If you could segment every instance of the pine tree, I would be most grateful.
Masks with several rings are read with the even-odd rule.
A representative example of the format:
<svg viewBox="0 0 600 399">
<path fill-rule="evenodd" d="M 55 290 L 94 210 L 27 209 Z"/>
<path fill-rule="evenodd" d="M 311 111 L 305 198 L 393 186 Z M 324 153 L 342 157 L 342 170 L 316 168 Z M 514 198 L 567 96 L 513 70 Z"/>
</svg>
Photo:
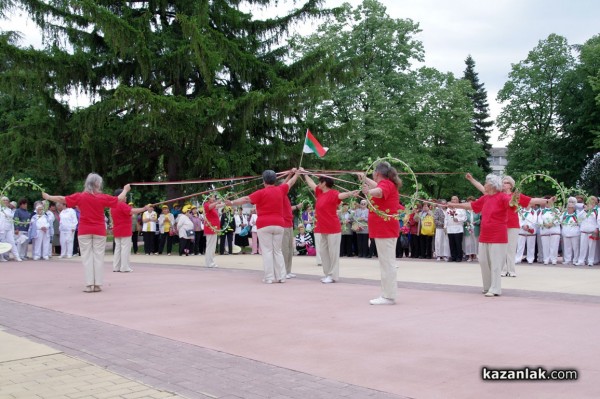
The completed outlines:
<svg viewBox="0 0 600 399">
<path fill-rule="evenodd" d="M 469 55 L 465 61 L 467 66 L 464 72 L 463 79 L 470 81 L 473 92 L 469 96 L 473 104 L 472 131 L 475 142 L 479 144 L 484 152 L 484 156 L 478 158 L 477 163 L 486 175 L 492 171 L 490 165 L 488 158 L 490 157 L 490 150 L 492 146 L 489 142 L 491 129 L 493 125 L 493 121 L 489 120 L 490 116 L 489 111 L 489 104 L 487 98 L 487 93 L 484 87 L 484 84 L 479 82 L 478 74 L 475 70 L 475 60 Z"/>
<path fill-rule="evenodd" d="M 110 185 L 119 186 L 128 182 L 144 180 L 179 180 L 187 178 L 236 176 L 259 172 L 266 167 L 277 169 L 289 168 L 292 151 L 300 153 L 294 145 L 302 138 L 299 117 L 302 113 L 304 98 L 317 75 L 303 60 L 290 61 L 286 47 L 279 47 L 279 41 L 294 23 L 324 14 L 319 7 L 321 0 L 307 0 L 287 15 L 259 21 L 240 9 L 241 2 L 228 0 L 171 0 L 129 1 L 88 0 L 0 1 L 0 16 L 12 7 L 25 10 L 44 33 L 45 49 L 20 48 L 8 39 L 10 32 L 0 36 L 0 58 L 10 63 L 10 68 L 0 70 L 0 92 L 13 97 L 24 90 L 32 92 L 32 97 L 43 98 L 67 151 L 66 157 L 75 161 L 70 167 L 75 179 L 93 170 L 102 174 Z M 83 109 L 71 109 L 64 98 L 82 90 L 94 100 L 91 105 Z M 249 0 L 244 5 L 267 7 L 277 2 L 268 0 Z M 178 186 L 169 186 L 171 197 L 180 194 Z M 10 157 L 15 157 L 21 149 L 15 148 Z"/>
</svg>

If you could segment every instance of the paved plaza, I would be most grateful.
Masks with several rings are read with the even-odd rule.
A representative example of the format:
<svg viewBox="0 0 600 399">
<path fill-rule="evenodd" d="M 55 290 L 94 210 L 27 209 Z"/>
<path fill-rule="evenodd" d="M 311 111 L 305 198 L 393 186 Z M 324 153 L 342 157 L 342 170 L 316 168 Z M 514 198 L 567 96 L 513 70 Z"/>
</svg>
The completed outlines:
<svg viewBox="0 0 600 399">
<path fill-rule="evenodd" d="M 396 306 L 370 306 L 369 300 L 379 295 L 379 267 L 376 259 L 341 258 L 341 282 L 327 285 L 319 283 L 321 269 L 312 257 L 294 257 L 294 272 L 299 276 L 282 284 L 262 284 L 262 257 L 255 255 L 216 256 L 219 269 L 203 268 L 203 256 L 132 256 L 134 273 L 112 273 L 110 252 L 106 259 L 103 292 L 83 294 L 83 272 L 80 259 L 0 263 L 0 398 L 446 398 L 597 398 L 600 394 L 600 370 L 598 336 L 600 329 L 600 267 L 517 265 L 518 278 L 503 278 L 503 296 L 488 299 L 481 294 L 481 278 L 478 263 L 453 263 L 404 259 L 398 261 L 399 296 Z M 482 381 L 482 367 L 493 369 L 577 369 L 577 381 Z"/>
</svg>

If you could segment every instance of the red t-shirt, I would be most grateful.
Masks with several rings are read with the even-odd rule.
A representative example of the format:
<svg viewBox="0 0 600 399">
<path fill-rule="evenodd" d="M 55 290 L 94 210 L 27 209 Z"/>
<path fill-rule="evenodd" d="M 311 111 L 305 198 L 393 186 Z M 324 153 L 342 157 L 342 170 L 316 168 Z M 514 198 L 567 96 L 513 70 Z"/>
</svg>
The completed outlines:
<svg viewBox="0 0 600 399">
<path fill-rule="evenodd" d="M 78 206 L 80 211 L 80 218 L 78 228 L 78 235 L 95 235 L 106 236 L 106 230 L 104 209 L 116 206 L 118 202 L 118 197 L 100 193 L 94 194 L 86 192 L 80 192 L 65 197 L 67 207 L 73 208 Z"/>
<path fill-rule="evenodd" d="M 382 191 L 382 198 L 371 198 L 373 205 L 382 212 L 389 215 L 397 215 L 400 208 L 398 188 L 392 181 L 383 178 L 377 185 Z M 368 216 L 369 238 L 398 238 L 399 234 L 399 221 L 393 217 L 382 217 L 371 211 Z"/>
<path fill-rule="evenodd" d="M 293 213 L 291 207 L 291 203 L 287 195 L 283 195 L 283 215 L 284 223 L 283 227 L 286 228 L 291 228 L 295 227 L 293 222 L 294 218 Z"/>
<path fill-rule="evenodd" d="M 340 221 L 337 215 L 337 211 L 338 205 L 342 202 L 339 198 L 339 193 L 337 190 L 331 189 L 324 193 L 319 187 L 316 187 L 315 192 L 316 196 L 315 213 L 316 224 L 315 225 L 314 232 L 324 234 L 332 234 L 341 233 L 341 226 Z"/>
<path fill-rule="evenodd" d="M 256 211 L 258 216 L 256 224 L 258 230 L 259 229 L 268 226 L 279 226 L 284 227 L 283 207 L 284 201 L 283 197 L 286 197 L 289 190 L 288 184 L 283 184 L 279 186 L 267 186 L 249 195 L 252 204 L 256 204 Z"/>
<path fill-rule="evenodd" d="M 493 195 L 484 195 L 475 201 L 471 202 L 471 206 L 474 212 L 481 213 L 481 222 L 479 242 L 484 243 L 508 243 L 507 224 L 508 219 L 507 215 L 511 210 L 509 204 L 511 198 L 510 194 L 500 192 Z M 519 203 L 523 206 L 528 206 L 531 198 L 522 194 Z"/>
<path fill-rule="evenodd" d="M 118 204 L 110 210 L 113 223 L 113 233 L 114 237 L 120 238 L 127 237 L 131 237 L 132 233 L 131 224 L 132 224 L 131 217 L 131 209 L 133 208 L 124 202 L 118 202 Z"/>
<path fill-rule="evenodd" d="M 519 215 L 518 217 L 517 207 L 510 207 L 508 211 L 507 218 L 508 216 L 507 224 L 507 228 L 520 228 Z M 519 200 L 519 205 L 524 208 L 528 207 L 531 198 L 524 195 L 520 193 Z M 511 198 L 512 198 L 512 194 L 506 194 Z"/>
<path fill-rule="evenodd" d="M 204 234 L 216 234 L 215 230 L 220 230 L 220 220 L 216 206 L 212 209 L 209 208 L 211 204 L 209 202 L 205 202 L 203 205 L 205 217 L 205 220 L 209 223 L 205 223 L 204 230 Z"/>
</svg>

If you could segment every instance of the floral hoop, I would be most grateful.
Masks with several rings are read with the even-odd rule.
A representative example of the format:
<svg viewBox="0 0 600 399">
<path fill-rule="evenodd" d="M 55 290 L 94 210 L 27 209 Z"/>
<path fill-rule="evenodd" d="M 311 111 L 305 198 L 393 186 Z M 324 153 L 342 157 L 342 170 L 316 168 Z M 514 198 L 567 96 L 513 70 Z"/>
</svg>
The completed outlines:
<svg viewBox="0 0 600 399">
<path fill-rule="evenodd" d="M 410 196 L 410 202 L 405 207 L 405 209 L 411 209 L 417 201 L 419 193 L 417 176 L 407 163 L 399 159 L 389 156 L 378 159 L 371 163 L 365 172 L 365 176 L 369 175 L 373 172 L 375 165 L 381 162 L 389 162 L 390 160 L 401 164 L 406 172 L 411 176 L 414 182 L 415 190 L 414 194 Z M 388 221 L 391 218 L 399 220 L 401 211 L 395 214 L 390 214 L 388 210 L 384 211 L 379 209 L 376 205 L 372 203 L 370 196 L 367 196 L 366 200 L 369 209 L 378 216 Z"/>
<path fill-rule="evenodd" d="M 521 193 L 521 186 L 525 183 L 529 183 L 534 182 L 537 178 L 541 178 L 545 181 L 551 183 L 553 188 L 556 188 L 559 195 L 553 207 L 561 213 L 563 209 L 566 205 L 566 195 L 564 187 L 560 183 L 550 176 L 543 173 L 538 172 L 527 175 L 523 178 L 516 184 L 515 188 L 510 204 L 512 206 L 518 206 L 518 200 Z"/>
<path fill-rule="evenodd" d="M 207 202 L 209 198 L 216 195 L 218 199 L 223 202 L 225 201 L 225 198 L 229 196 L 229 194 L 223 195 L 218 191 L 216 190 L 206 195 L 202 199 L 202 205 Z M 223 235 L 226 231 L 226 229 L 222 227 L 218 229 L 213 225 L 210 222 L 206 214 L 204 220 L 205 225 L 214 231 L 215 235 Z M 228 213 L 226 221 L 226 225 L 229 225 L 234 216 L 233 217 L 233 213 Z"/>
<path fill-rule="evenodd" d="M 13 176 L 4 186 L 0 191 L 0 198 L 6 196 L 6 194 L 12 186 L 19 187 L 24 187 L 28 186 L 32 187 L 35 191 L 45 192 L 44 188 L 29 178 L 25 178 L 15 179 Z M 24 222 L 16 221 L 15 222 L 13 218 L 12 222 L 14 225 L 23 226 L 29 225 L 32 222 L 28 221 Z M 4 209 L 6 208 L 0 201 L 0 211 L 4 216 Z M 47 203 L 44 201 L 45 205 Z"/>
</svg>

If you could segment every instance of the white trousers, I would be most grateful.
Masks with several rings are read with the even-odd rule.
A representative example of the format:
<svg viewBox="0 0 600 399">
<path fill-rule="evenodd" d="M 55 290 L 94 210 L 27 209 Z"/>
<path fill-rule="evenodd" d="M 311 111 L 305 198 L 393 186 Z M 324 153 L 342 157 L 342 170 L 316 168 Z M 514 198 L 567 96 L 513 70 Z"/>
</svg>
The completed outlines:
<svg viewBox="0 0 600 399">
<path fill-rule="evenodd" d="M 515 259 L 515 263 L 521 263 L 524 252 L 527 247 L 527 253 L 526 258 L 528 263 L 532 264 L 535 260 L 535 247 L 536 235 L 519 235 L 517 249 Z"/>
<path fill-rule="evenodd" d="M 505 263 L 507 244 L 503 243 L 481 243 L 480 241 L 478 255 L 482 276 L 483 286 L 483 290 L 497 295 L 501 295 L 501 273 L 502 265 Z"/>
<path fill-rule="evenodd" d="M 27 236 L 27 232 L 20 231 L 16 238 L 17 239 L 22 235 L 26 237 L 28 239 L 21 243 L 16 244 L 17 248 L 17 250 L 21 259 L 23 259 L 27 257 L 29 244 L 29 239 Z"/>
<path fill-rule="evenodd" d="M 60 257 L 72 257 L 73 253 L 74 231 L 69 230 L 67 231 L 60 231 L 60 238 L 61 252 Z"/>
<path fill-rule="evenodd" d="M 39 230 L 37 232 L 37 237 L 33 239 L 33 251 L 32 255 L 34 260 L 39 259 L 42 257 L 48 256 L 47 254 L 49 250 L 50 242 L 48 239 L 49 234 L 47 230 L 46 232 Z"/>
<path fill-rule="evenodd" d="M 516 274 L 515 267 L 515 257 L 517 249 L 519 234 L 519 228 L 507 228 L 508 237 L 508 241 L 506 253 L 506 257 L 501 273 L 505 274 L 508 273 L 512 274 Z"/>
<path fill-rule="evenodd" d="M 286 272 L 287 274 L 291 273 L 292 269 L 292 264 L 294 249 L 294 243 L 293 228 L 284 228 L 283 236 L 282 241 L 282 251 Z"/>
<path fill-rule="evenodd" d="M 449 257 L 450 255 L 448 236 L 443 228 L 436 228 L 435 237 L 435 257 Z"/>
<path fill-rule="evenodd" d="M 538 250 L 537 257 L 537 261 L 538 263 L 542 263 L 543 261 L 543 244 L 541 238 L 541 236 L 538 232 L 536 235 L 536 241 Z"/>
<path fill-rule="evenodd" d="M 217 234 L 205 234 L 206 239 L 205 262 L 205 267 L 215 267 L 217 266 L 214 260 L 217 242 Z"/>
<path fill-rule="evenodd" d="M 556 234 L 552 235 L 542 235 L 541 237 L 543 252 L 543 258 L 544 264 L 550 263 L 556 264 L 558 255 L 558 251 L 560 242 L 560 235 Z"/>
<path fill-rule="evenodd" d="M 320 233 L 319 236 L 319 250 L 320 252 L 324 275 L 330 277 L 335 281 L 339 281 L 339 261 L 341 238 L 341 233 L 327 234 Z"/>
<path fill-rule="evenodd" d="M 84 268 L 85 280 L 87 286 L 101 286 L 103 283 L 103 276 L 104 256 L 106 244 L 106 236 L 86 234 L 78 236 L 82 261 Z"/>
<path fill-rule="evenodd" d="M 598 240 L 593 240 L 589 237 L 591 237 L 591 233 L 584 233 L 582 232 L 580 236 L 579 258 L 578 263 L 582 265 L 586 264 L 586 257 L 588 265 L 593 265 L 596 251 L 597 244 Z"/>
<path fill-rule="evenodd" d="M 322 261 L 320 253 L 320 246 L 321 234 L 319 233 L 314 233 L 314 238 L 315 240 L 314 245 L 315 243 L 316 259 L 317 265 L 322 265 Z"/>
<path fill-rule="evenodd" d="M 395 300 L 397 296 L 397 275 L 395 251 L 397 238 L 375 238 L 374 240 L 376 245 L 381 274 L 381 289 L 382 291 L 381 296 L 385 298 Z"/>
<path fill-rule="evenodd" d="M 114 237 L 115 245 L 115 249 L 113 257 L 113 271 L 124 272 L 131 272 L 132 270 L 130 266 L 130 253 L 132 244 L 131 237 Z"/>
<path fill-rule="evenodd" d="M 570 263 L 573 261 L 577 261 L 579 257 L 580 236 L 568 237 L 563 236 L 563 263 Z"/>
<path fill-rule="evenodd" d="M 280 226 L 272 226 L 274 225 L 261 228 L 257 230 L 259 241 L 261 246 L 264 272 L 264 280 L 279 281 L 285 281 L 286 277 L 284 260 L 282 250 L 282 243 L 284 232 L 284 228 Z"/>
<path fill-rule="evenodd" d="M 14 236 L 14 232 L 12 228 L 8 229 L 10 230 L 7 230 L 0 232 L 0 242 L 3 242 L 11 244 L 11 251 L 15 259 L 20 258 L 19 252 L 15 243 Z M 5 254 L 4 255 L 0 255 L 1 256 L 9 256 Z"/>
</svg>

